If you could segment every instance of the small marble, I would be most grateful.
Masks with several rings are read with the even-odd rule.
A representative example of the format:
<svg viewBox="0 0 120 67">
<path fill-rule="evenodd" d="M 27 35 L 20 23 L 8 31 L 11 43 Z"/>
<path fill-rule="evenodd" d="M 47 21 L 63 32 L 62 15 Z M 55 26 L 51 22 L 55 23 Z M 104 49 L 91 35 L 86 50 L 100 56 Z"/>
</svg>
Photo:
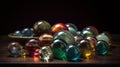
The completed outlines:
<svg viewBox="0 0 120 67">
<path fill-rule="evenodd" d="M 69 31 L 74 35 L 76 36 L 77 34 L 78 29 L 77 28 L 74 24 L 70 23 L 67 23 L 66 26 L 67 26 Z"/>
<path fill-rule="evenodd" d="M 53 56 L 52 50 L 51 50 L 50 46 L 44 46 L 40 48 L 39 53 L 39 57 L 41 60 L 41 61 L 45 62 L 49 62 L 49 61 Z"/>
<path fill-rule="evenodd" d="M 20 30 L 16 30 L 13 34 L 15 36 L 22 36 L 22 34 Z"/>
<path fill-rule="evenodd" d="M 22 49 L 23 48 L 19 42 L 12 42 L 8 44 L 8 50 L 10 54 L 10 56 L 15 57 L 19 57 L 20 56 L 20 52 Z"/>
<path fill-rule="evenodd" d="M 23 36 L 32 36 L 33 34 L 33 30 L 32 32 L 31 28 L 24 28 L 21 32 Z"/>
</svg>

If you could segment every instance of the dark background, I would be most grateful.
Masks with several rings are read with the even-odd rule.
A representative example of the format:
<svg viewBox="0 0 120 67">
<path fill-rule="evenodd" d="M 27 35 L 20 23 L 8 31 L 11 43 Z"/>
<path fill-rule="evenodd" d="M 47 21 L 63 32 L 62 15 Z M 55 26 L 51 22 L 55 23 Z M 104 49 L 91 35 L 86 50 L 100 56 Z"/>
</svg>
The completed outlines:
<svg viewBox="0 0 120 67">
<path fill-rule="evenodd" d="M 90 0 L 86 1 L 74 1 L 76 0 L 68 1 L 57 1 L 59 0 L 52 1 L 48 0 L 48 1 L 39 0 L 29 1 L 12 1 L 14 2 L 7 0 L 9 1 L 4 1 L 0 2 L 0 31 L 0 35 L 6 35 L 15 31 L 16 30 L 21 30 L 24 28 L 29 27 L 33 27 L 33 24 L 37 21 L 41 20 L 45 20 L 49 22 L 50 22 L 51 25 L 55 24 L 58 20 L 59 21 L 66 23 L 72 23 L 76 25 L 80 31 L 87 26 L 93 25 L 94 26 L 98 29 L 100 33 L 104 31 L 107 31 L 111 33 L 112 34 L 120 34 L 119 29 L 119 2 L 113 0 L 113 1 L 93 1 Z"/>
</svg>

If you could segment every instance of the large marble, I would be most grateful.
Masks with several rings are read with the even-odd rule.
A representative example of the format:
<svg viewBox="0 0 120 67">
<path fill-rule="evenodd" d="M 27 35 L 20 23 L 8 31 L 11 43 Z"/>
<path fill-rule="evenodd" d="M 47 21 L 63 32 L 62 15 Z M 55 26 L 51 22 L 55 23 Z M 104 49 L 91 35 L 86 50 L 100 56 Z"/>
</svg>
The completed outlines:
<svg viewBox="0 0 120 67">
<path fill-rule="evenodd" d="M 107 55 L 108 51 L 108 43 L 106 41 L 102 40 L 98 40 L 98 41 L 95 47 L 95 53 L 98 55 L 103 55 L 101 56 Z"/>
<path fill-rule="evenodd" d="M 51 27 L 50 23 L 44 20 L 41 20 L 36 22 L 35 23 L 33 26 L 33 31 L 35 34 L 35 36 L 39 36 L 45 33 L 48 33 L 49 35 Z"/>
<path fill-rule="evenodd" d="M 57 32 L 61 30 L 68 30 L 67 26 L 65 26 L 67 25 L 61 22 L 59 22 L 55 24 L 51 27 L 51 32 L 53 35 Z"/>
<path fill-rule="evenodd" d="M 74 36 L 70 31 L 66 30 L 60 30 L 60 31 L 54 34 L 53 36 L 53 40 L 56 39 L 63 39 L 65 41 L 67 41 L 65 42 L 69 45 L 70 44 L 75 44 L 75 41 Z"/>
</svg>

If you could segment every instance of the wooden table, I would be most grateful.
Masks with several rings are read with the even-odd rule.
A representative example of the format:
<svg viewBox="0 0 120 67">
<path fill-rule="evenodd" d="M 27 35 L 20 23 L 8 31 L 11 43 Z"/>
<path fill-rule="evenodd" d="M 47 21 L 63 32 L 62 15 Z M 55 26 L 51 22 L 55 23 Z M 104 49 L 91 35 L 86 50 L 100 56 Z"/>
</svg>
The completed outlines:
<svg viewBox="0 0 120 67">
<path fill-rule="evenodd" d="M 40 61 L 38 57 L 19 57 L 13 58 L 15 57 L 11 57 L 7 56 L 9 55 L 7 48 L 8 44 L 11 42 L 13 42 L 13 40 L 9 39 L 8 36 L 5 35 L 1 36 L 0 37 L 0 64 L 24 64 L 28 66 L 36 65 L 40 66 L 38 65 L 44 65 L 49 66 L 50 63 L 50 65 L 53 64 L 63 64 L 63 66 L 69 64 L 69 65 L 72 64 L 83 65 L 87 65 L 91 64 L 94 65 L 98 64 L 101 65 L 105 64 L 109 65 L 114 64 L 120 64 L 120 35 L 118 34 L 113 34 L 112 37 L 112 45 L 111 49 L 112 48 L 109 52 L 107 56 L 95 56 L 91 58 L 87 59 L 83 59 L 77 62 L 66 61 L 55 59 L 51 60 L 53 61 L 48 62 L 44 62 Z"/>
</svg>

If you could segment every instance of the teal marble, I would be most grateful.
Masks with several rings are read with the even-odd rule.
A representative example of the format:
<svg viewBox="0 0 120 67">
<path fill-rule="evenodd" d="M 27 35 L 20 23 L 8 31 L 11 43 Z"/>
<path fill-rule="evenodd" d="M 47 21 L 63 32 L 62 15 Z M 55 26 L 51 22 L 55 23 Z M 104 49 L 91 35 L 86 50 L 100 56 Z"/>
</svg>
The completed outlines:
<svg viewBox="0 0 120 67">
<path fill-rule="evenodd" d="M 74 61 L 78 61 L 80 57 L 81 53 L 79 48 L 77 46 L 73 45 L 69 45 L 66 50 L 66 52 L 67 60 Z"/>
<path fill-rule="evenodd" d="M 53 40 L 56 39 L 61 39 L 65 41 L 68 45 L 71 44 L 75 44 L 75 41 L 74 36 L 70 31 L 66 30 L 60 30 L 60 31 L 54 34 L 53 36 Z"/>
<path fill-rule="evenodd" d="M 108 43 L 106 41 L 102 40 L 98 40 L 98 41 L 95 47 L 95 53 L 98 55 L 102 55 L 103 56 L 107 54 L 108 52 Z"/>
<path fill-rule="evenodd" d="M 66 26 L 67 26 L 69 31 L 74 35 L 77 35 L 77 31 L 78 31 L 77 27 L 73 24 L 71 23 L 67 23 Z"/>
</svg>

